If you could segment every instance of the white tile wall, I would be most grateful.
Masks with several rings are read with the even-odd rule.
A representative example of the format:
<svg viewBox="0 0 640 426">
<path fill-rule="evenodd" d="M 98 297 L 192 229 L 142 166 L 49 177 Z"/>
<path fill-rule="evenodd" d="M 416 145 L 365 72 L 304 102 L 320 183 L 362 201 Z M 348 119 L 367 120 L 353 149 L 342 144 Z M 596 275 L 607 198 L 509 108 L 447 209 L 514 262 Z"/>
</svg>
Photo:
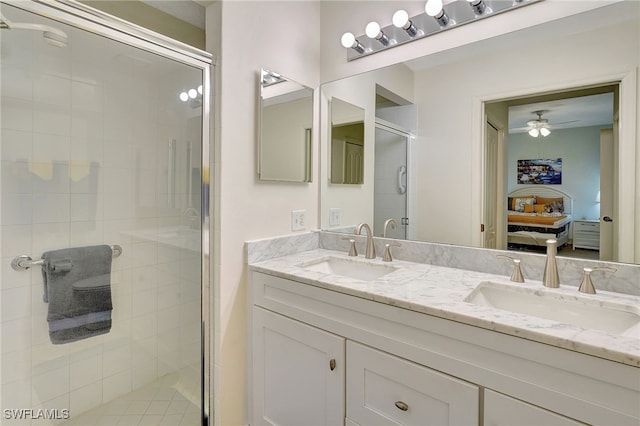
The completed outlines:
<svg viewBox="0 0 640 426">
<path fill-rule="evenodd" d="M 162 376 L 189 367 L 191 371 L 200 371 L 200 270 L 198 253 L 156 241 L 167 229 L 182 225 L 182 203 L 185 199 L 186 177 L 177 180 L 176 206 L 168 202 L 167 178 L 168 140 L 175 139 L 181 148 L 186 146 L 187 120 L 198 112 L 177 101 L 178 92 L 197 85 L 200 73 L 190 68 L 186 75 L 175 72 L 176 66 L 164 67 L 157 56 L 147 55 L 144 63 L 133 59 L 142 52 L 54 22 L 69 34 L 70 44 L 65 50 L 47 47 L 34 32 L 2 32 L 0 167 L 0 300 L 2 408 L 70 408 L 72 417 L 147 384 Z M 110 333 L 68 344 L 52 345 L 48 337 L 47 304 L 42 301 L 43 286 L 40 268 L 18 272 L 8 266 L 15 255 L 27 254 L 37 258 L 46 250 L 96 244 L 120 244 L 124 253 L 112 263 L 113 324 Z M 184 407 L 172 407 L 170 398 L 163 407 L 137 402 L 128 406 L 127 417 L 141 419 L 141 415 L 184 413 Z M 34 23 L 43 20 L 12 8 L 2 9 L 9 17 Z M 199 164 L 197 144 L 194 140 L 194 164 Z M 59 423 L 38 420 L 38 425 Z M 6 424 L 26 424 L 30 422 L 12 421 Z"/>
</svg>

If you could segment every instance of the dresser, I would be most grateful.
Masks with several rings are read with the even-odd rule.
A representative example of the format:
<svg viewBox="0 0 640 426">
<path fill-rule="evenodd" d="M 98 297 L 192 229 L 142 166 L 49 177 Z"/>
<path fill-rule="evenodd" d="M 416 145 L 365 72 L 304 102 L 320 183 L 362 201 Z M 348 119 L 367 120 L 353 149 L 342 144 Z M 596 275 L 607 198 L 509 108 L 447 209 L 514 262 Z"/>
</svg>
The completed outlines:
<svg viewBox="0 0 640 426">
<path fill-rule="evenodd" d="M 600 242 L 600 225 L 599 220 L 591 220 L 582 219 L 573 221 L 573 249 L 580 248 L 599 250 Z"/>
</svg>

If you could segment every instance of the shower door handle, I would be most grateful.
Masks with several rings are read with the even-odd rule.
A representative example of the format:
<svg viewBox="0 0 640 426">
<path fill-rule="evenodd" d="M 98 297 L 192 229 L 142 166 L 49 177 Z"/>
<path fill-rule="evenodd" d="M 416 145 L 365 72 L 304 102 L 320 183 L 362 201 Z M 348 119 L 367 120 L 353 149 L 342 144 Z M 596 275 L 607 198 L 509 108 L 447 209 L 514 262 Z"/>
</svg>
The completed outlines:
<svg viewBox="0 0 640 426">
<path fill-rule="evenodd" d="M 406 184 L 403 184 L 403 177 L 406 179 L 407 170 L 405 166 L 401 166 L 399 169 L 398 174 L 398 189 L 400 194 L 405 194 L 406 192 Z"/>
</svg>

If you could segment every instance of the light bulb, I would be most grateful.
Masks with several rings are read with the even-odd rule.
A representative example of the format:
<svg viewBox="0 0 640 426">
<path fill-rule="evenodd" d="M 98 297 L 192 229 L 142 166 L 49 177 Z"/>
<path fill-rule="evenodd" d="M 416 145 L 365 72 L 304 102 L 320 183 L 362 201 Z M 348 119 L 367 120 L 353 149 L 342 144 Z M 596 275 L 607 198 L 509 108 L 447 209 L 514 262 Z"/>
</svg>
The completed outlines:
<svg viewBox="0 0 640 426">
<path fill-rule="evenodd" d="M 197 89 L 198 93 L 202 95 L 203 91 L 202 85 L 199 85 Z"/>
<path fill-rule="evenodd" d="M 345 32 L 347 33 L 344 33 L 341 39 L 341 43 L 343 47 L 348 48 L 350 48 L 354 46 L 356 40 L 354 35 L 349 32 Z"/>
<path fill-rule="evenodd" d="M 197 93 L 196 89 L 190 89 L 188 92 L 188 96 L 193 99 L 195 99 L 197 97 Z"/>
<path fill-rule="evenodd" d="M 528 133 L 531 137 L 538 137 L 539 133 L 539 130 L 537 128 L 533 128 L 529 130 Z"/>
<path fill-rule="evenodd" d="M 189 95 L 185 92 L 181 92 L 179 96 L 180 100 L 184 102 L 185 102 L 189 99 Z"/>
<path fill-rule="evenodd" d="M 394 14 L 392 18 L 393 25 L 398 28 L 404 28 L 409 22 L 409 17 L 408 13 L 404 10 L 399 10 L 394 13 Z"/>
<path fill-rule="evenodd" d="M 370 38 L 377 38 L 380 33 L 380 26 L 377 22 L 373 21 L 369 23 L 368 23 L 365 30 L 366 35 Z"/>
<path fill-rule="evenodd" d="M 540 130 L 540 134 L 544 137 L 548 136 L 551 133 L 549 129 L 545 127 L 542 127 Z"/>
<path fill-rule="evenodd" d="M 434 17 L 438 15 L 443 9 L 443 4 L 442 0 L 428 0 L 425 5 L 425 11 L 429 16 Z"/>
</svg>

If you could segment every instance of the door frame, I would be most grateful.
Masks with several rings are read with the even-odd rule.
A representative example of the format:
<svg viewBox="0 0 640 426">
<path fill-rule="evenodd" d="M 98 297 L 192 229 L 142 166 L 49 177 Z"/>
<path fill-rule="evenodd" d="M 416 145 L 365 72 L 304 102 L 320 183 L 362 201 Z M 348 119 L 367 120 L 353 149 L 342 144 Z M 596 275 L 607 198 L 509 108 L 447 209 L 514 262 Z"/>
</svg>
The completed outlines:
<svg viewBox="0 0 640 426">
<path fill-rule="evenodd" d="M 638 97 L 637 70 L 633 69 L 629 72 L 614 74 L 595 79 L 579 81 L 574 84 L 563 84 L 543 86 L 535 90 L 535 92 L 522 90 L 473 97 L 471 146 L 472 152 L 472 167 L 471 174 L 473 178 L 471 212 L 474 232 L 472 236 L 472 245 L 481 247 L 483 239 L 480 229 L 484 214 L 484 187 L 483 183 L 485 140 L 484 124 L 486 112 L 484 103 L 489 103 L 533 96 L 548 93 L 557 93 L 585 88 L 612 85 L 618 85 L 620 97 L 619 106 L 619 158 L 617 163 L 619 184 L 618 211 L 620 215 L 617 219 L 619 228 L 626 230 L 618 236 L 618 262 L 640 263 L 640 225 L 636 225 L 640 220 L 640 206 L 636 206 L 636 199 L 640 199 L 637 192 L 640 188 L 640 173 L 635 172 L 640 169 L 640 149 L 637 148 L 638 138 L 636 131 L 637 127 L 637 101 Z"/>
</svg>

